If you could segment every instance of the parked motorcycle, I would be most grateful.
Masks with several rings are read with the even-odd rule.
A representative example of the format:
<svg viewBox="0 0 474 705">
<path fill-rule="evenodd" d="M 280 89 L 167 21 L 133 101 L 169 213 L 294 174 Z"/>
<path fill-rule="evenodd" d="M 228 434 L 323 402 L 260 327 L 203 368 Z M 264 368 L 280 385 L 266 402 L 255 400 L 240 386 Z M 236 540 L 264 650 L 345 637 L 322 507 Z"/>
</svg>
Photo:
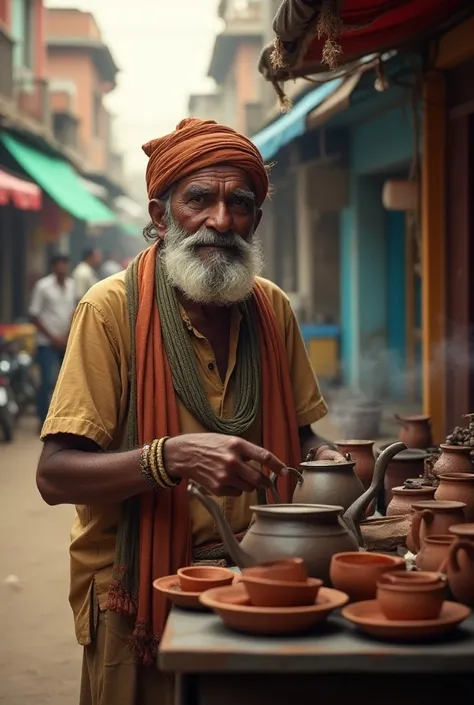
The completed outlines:
<svg viewBox="0 0 474 705">
<path fill-rule="evenodd" d="M 36 401 L 36 382 L 33 373 L 33 368 L 34 362 L 32 356 L 22 346 L 20 341 L 11 344 L 11 373 L 10 378 L 12 390 L 18 407 L 18 417 L 21 417 L 31 410 Z"/>
<path fill-rule="evenodd" d="M 16 402 L 11 382 L 12 366 L 12 359 L 8 344 L 4 339 L 0 338 L 0 432 L 3 436 L 3 441 L 8 442 L 13 441 L 14 435 L 14 430 L 18 414 L 18 406 Z"/>
</svg>

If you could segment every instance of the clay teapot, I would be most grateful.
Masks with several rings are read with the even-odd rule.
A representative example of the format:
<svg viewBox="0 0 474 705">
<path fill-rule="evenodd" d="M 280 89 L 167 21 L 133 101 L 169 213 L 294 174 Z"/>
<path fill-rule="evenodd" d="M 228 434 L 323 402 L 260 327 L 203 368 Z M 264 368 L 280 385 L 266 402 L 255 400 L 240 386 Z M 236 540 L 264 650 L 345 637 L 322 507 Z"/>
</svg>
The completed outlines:
<svg viewBox="0 0 474 705">
<path fill-rule="evenodd" d="M 425 571 L 434 571 L 445 572 L 445 566 L 448 555 L 455 538 L 453 534 L 441 534 L 437 535 L 425 536 L 422 542 L 420 550 L 416 557 L 415 563 L 418 570 Z"/>
<path fill-rule="evenodd" d="M 350 455 L 351 459 L 355 462 L 355 471 L 357 475 L 366 489 L 370 486 L 374 472 L 375 460 L 373 449 L 374 441 L 368 440 L 342 440 L 335 442 L 335 445 L 343 455 Z"/>
<path fill-rule="evenodd" d="M 322 579 L 325 583 L 329 583 L 329 570 L 331 558 L 335 553 L 359 551 L 359 544 L 356 534 L 350 531 L 342 518 L 343 507 L 318 504 L 290 504 L 278 503 L 270 505 L 259 505 L 251 507 L 255 519 L 240 544 L 235 537 L 219 506 L 192 481 L 188 486 L 188 492 L 199 500 L 212 516 L 216 524 L 228 554 L 241 570 L 282 558 L 303 558 L 310 577 Z"/>
<path fill-rule="evenodd" d="M 365 490 L 363 484 L 354 471 L 355 462 L 347 459 L 345 463 L 325 460 L 310 460 L 313 454 L 311 451 L 306 461 L 300 464 L 300 471 L 295 471 L 298 477 L 298 482 L 294 491 L 292 502 L 296 504 L 324 504 L 341 506 L 345 511 L 343 518 L 350 529 L 358 538 L 360 545 L 362 545 L 359 523 L 372 500 L 376 497 L 379 489 L 383 487 L 385 472 L 389 462 L 397 453 L 407 448 L 403 443 L 398 442 L 391 445 L 381 452 L 375 463 L 374 471 L 369 488 Z M 275 489 L 278 477 L 272 473 L 271 478 Z"/>
<path fill-rule="evenodd" d="M 437 534 L 447 534 L 451 526 L 456 524 L 465 523 L 465 503 L 457 501 L 448 501 L 424 500 L 426 501 L 417 502 L 412 505 L 413 512 L 411 532 L 407 545 L 412 552 L 418 553 L 424 538 L 430 536 Z"/>
<path fill-rule="evenodd" d="M 420 415 L 403 417 L 395 414 L 395 420 L 401 425 L 401 429 L 399 437 L 402 442 L 409 448 L 427 449 L 433 446 L 431 423 L 431 417 Z"/>
<path fill-rule="evenodd" d="M 465 513 L 467 522 L 474 522 L 474 474 L 470 473 L 464 473 L 458 472 L 439 476 L 440 483 L 434 496 L 436 500 L 451 500 L 464 502 L 466 505 Z"/>
<path fill-rule="evenodd" d="M 460 602 L 474 608 L 474 524 L 468 524 L 454 525 L 450 527 L 450 532 L 457 538 L 451 547 L 447 563 L 446 570 L 450 589 L 455 598 Z"/>
</svg>

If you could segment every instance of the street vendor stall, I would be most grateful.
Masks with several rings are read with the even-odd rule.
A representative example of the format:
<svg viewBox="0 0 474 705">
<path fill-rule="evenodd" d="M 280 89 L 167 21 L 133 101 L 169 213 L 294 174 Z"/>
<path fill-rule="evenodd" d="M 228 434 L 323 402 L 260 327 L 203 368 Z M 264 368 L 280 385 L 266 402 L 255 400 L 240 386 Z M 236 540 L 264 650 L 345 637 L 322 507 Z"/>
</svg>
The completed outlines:
<svg viewBox="0 0 474 705">
<path fill-rule="evenodd" d="M 433 643 L 398 645 L 376 640 L 359 634 L 338 614 L 330 618 L 323 631 L 299 637 L 256 637 L 241 635 L 227 629 L 216 615 L 187 612 L 174 608 L 168 620 L 159 655 L 159 667 L 176 675 L 178 685 L 175 705 L 285 705 L 289 703 L 337 705 L 358 701 L 370 705 L 433 705 L 449 700 L 450 705 L 465 705 L 472 703 L 474 691 L 474 617 L 469 617 L 455 635 Z"/>
</svg>

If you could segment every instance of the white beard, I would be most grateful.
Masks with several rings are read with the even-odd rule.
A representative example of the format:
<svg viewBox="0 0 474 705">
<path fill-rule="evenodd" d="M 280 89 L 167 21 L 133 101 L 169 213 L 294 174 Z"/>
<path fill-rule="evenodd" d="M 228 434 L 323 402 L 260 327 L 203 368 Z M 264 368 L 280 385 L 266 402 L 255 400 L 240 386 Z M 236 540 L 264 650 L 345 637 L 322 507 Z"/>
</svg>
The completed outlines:
<svg viewBox="0 0 474 705">
<path fill-rule="evenodd" d="M 263 252 L 260 242 L 254 236 L 250 241 L 246 241 L 236 234 L 220 234 L 211 229 L 204 227 L 191 235 L 169 216 L 169 226 L 160 253 L 166 274 L 171 284 L 183 292 L 187 298 L 198 303 L 227 306 L 243 301 L 249 297 L 252 291 L 256 277 L 261 274 L 263 267 Z M 219 244 L 229 249 L 218 249 L 202 258 L 199 250 L 200 246 L 210 246 Z"/>
</svg>

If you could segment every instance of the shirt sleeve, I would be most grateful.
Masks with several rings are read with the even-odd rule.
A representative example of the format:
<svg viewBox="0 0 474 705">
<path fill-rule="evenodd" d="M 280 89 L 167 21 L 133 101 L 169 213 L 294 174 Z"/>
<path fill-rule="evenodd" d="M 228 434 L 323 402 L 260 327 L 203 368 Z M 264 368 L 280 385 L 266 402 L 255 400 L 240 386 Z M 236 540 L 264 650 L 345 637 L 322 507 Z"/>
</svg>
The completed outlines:
<svg viewBox="0 0 474 705">
<path fill-rule="evenodd" d="M 29 315 L 33 317 L 38 318 L 43 310 L 44 299 L 43 292 L 40 282 L 37 282 L 34 287 L 30 304 L 29 311 Z"/>
<path fill-rule="evenodd" d="M 104 450 L 110 447 L 116 435 L 123 385 L 119 361 L 120 357 L 119 344 L 109 321 L 99 307 L 86 300 L 77 307 L 73 320 L 67 348 L 50 406 L 49 412 L 41 433 L 42 441 L 51 434 L 65 433 L 86 437 L 95 442 Z"/>
<path fill-rule="evenodd" d="M 319 384 L 315 375 L 294 313 L 289 302 L 286 300 L 285 319 L 285 339 L 296 412 L 298 428 L 312 424 L 326 416 L 328 409 L 320 390 Z"/>
</svg>

